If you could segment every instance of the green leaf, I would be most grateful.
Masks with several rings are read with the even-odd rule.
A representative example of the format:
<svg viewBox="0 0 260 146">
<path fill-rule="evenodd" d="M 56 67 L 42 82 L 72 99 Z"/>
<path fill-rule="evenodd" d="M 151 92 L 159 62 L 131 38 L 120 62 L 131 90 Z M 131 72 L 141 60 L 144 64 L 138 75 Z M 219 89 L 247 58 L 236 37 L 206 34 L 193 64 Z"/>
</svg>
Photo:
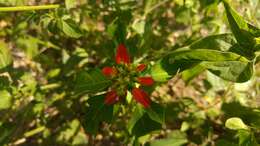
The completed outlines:
<svg viewBox="0 0 260 146">
<path fill-rule="evenodd" d="M 153 131 L 158 130 L 162 128 L 162 125 L 159 123 L 151 119 L 149 116 L 141 106 L 137 106 L 128 124 L 128 130 L 130 134 L 135 136 L 138 137 L 143 136 Z M 150 124 L 147 124 L 148 123 Z"/>
<path fill-rule="evenodd" d="M 239 146 L 259 146 L 259 144 L 257 142 L 253 132 L 246 130 L 240 130 L 238 131 L 239 141 Z"/>
<path fill-rule="evenodd" d="M 137 122 L 134 126 L 131 132 L 132 135 L 134 135 L 138 137 L 143 136 L 157 130 L 159 130 L 163 127 L 162 126 L 161 124 L 150 119 L 148 115 L 146 114 L 144 114 Z M 148 123 L 150 124 L 147 124 Z"/>
<path fill-rule="evenodd" d="M 100 122 L 105 122 L 110 123 L 112 120 L 113 116 L 114 106 L 109 106 L 104 104 L 104 95 L 100 95 L 98 96 L 90 97 L 90 99 L 88 101 L 89 107 L 87 108 L 85 121 L 84 125 L 83 125 L 86 131 L 92 134 L 96 134 L 98 130 Z"/>
<path fill-rule="evenodd" d="M 95 69 L 93 70 L 88 72 L 86 71 L 81 71 L 76 77 L 76 82 L 75 89 L 76 93 L 95 93 L 103 90 L 108 87 L 111 83 L 111 81 L 105 77 L 99 69 Z"/>
<path fill-rule="evenodd" d="M 246 22 L 236 11 L 231 8 L 229 4 L 225 1 L 223 1 L 230 27 L 238 43 L 244 48 L 243 50 L 246 55 L 247 53 L 247 57 L 253 57 L 254 47 L 256 42 L 254 37 L 259 37 L 260 33 L 260 30 L 252 25 Z"/>
<path fill-rule="evenodd" d="M 158 64 L 157 62 L 152 68 L 151 71 L 150 75 L 151 73 L 152 78 L 156 81 L 160 82 L 164 82 L 168 81 L 169 78 L 171 78 L 171 74 L 167 72 L 164 68 L 165 65 L 164 64 L 162 59 L 160 63 L 160 60 Z"/>
<path fill-rule="evenodd" d="M 72 143 L 72 146 L 81 145 L 86 145 L 88 142 L 87 138 L 82 130 L 80 130 L 81 128 L 81 124 L 79 120 L 77 119 L 72 119 L 74 120 L 69 120 L 60 127 L 60 130 L 56 138 L 56 141 L 61 145 L 66 145 L 66 143 Z"/>
<path fill-rule="evenodd" d="M 233 61 L 224 61 L 220 62 L 204 62 L 200 64 L 209 70 L 209 71 L 225 80 L 231 81 L 239 83 L 248 81 L 252 77 L 253 71 L 253 65 L 251 62 L 245 63 L 247 62 Z"/>
<path fill-rule="evenodd" d="M 61 25 L 58 25 L 59 28 L 68 36 L 74 38 L 78 38 L 82 36 L 82 32 L 81 31 L 77 25 L 73 20 L 69 19 L 65 20 L 61 20 L 59 21 Z"/>
<path fill-rule="evenodd" d="M 225 113 L 226 116 L 231 117 L 239 117 L 244 120 L 246 120 L 249 125 L 255 128 L 260 128 L 260 113 L 259 109 L 255 108 L 245 107 L 247 106 L 243 106 L 239 103 L 237 102 L 234 102 L 230 103 L 226 103 L 222 105 L 222 109 Z"/>
<path fill-rule="evenodd" d="M 11 94 L 7 91 L 6 90 L 2 90 L 1 92 L 0 90 L 0 110 L 9 109 L 12 105 L 12 98 Z"/>
<path fill-rule="evenodd" d="M 241 129 L 248 130 L 247 124 L 246 126 L 241 119 L 237 117 L 232 117 L 234 118 L 230 118 L 226 121 L 225 126 L 230 129 L 235 130 L 240 130 Z"/>
<path fill-rule="evenodd" d="M 183 146 L 186 142 L 187 144 L 187 139 L 179 139 L 167 138 L 169 139 L 164 139 L 158 140 L 151 142 L 150 146 Z"/>
<path fill-rule="evenodd" d="M 224 139 L 221 139 L 216 142 L 216 146 L 238 146 L 238 144 L 235 144 Z"/>
<path fill-rule="evenodd" d="M 226 13 L 231 29 L 235 36 L 237 40 L 240 39 L 238 38 L 240 37 L 235 35 L 239 35 L 238 33 L 242 31 L 246 31 L 250 33 L 252 36 L 256 37 L 260 37 L 260 29 L 256 27 L 249 23 L 233 9 L 225 0 L 223 0 L 224 8 L 225 6 Z M 240 35 L 242 35 L 241 33 Z M 244 37 L 243 35 L 242 37 Z"/>
<path fill-rule="evenodd" d="M 172 132 L 170 137 L 164 139 L 152 141 L 150 144 L 150 146 L 182 146 L 188 142 L 188 140 L 186 134 L 182 132 L 177 130 L 178 131 L 174 131 Z"/>
<path fill-rule="evenodd" d="M 15 131 L 17 127 L 16 126 L 16 125 L 9 123 L 0 123 L 0 132 L 1 130 L 0 135 L 0 145 L 4 145 L 8 143 L 10 140 L 12 136 L 12 135 Z"/>
<path fill-rule="evenodd" d="M 118 18 L 115 19 L 108 25 L 106 30 L 109 37 L 110 36 L 111 38 L 115 37 L 115 34 L 117 30 L 118 24 L 117 26 Z"/>
<path fill-rule="evenodd" d="M 67 9 L 75 8 L 77 4 L 77 0 L 65 0 L 65 5 Z"/>
<path fill-rule="evenodd" d="M 197 49 L 208 49 L 224 51 L 228 51 L 232 48 L 235 48 L 232 46 L 236 45 L 236 40 L 233 35 L 234 34 L 228 33 L 224 34 L 221 34 L 208 36 L 204 38 L 197 40 L 187 47 L 188 48 L 192 50 Z M 182 73 L 182 77 L 187 83 L 206 69 L 206 68 L 199 64 L 190 69 L 186 70 L 183 72 Z"/>
<path fill-rule="evenodd" d="M 201 39 L 194 42 L 190 45 L 185 48 L 188 49 L 205 49 L 225 51 L 233 52 L 243 56 L 250 57 L 248 54 L 248 52 L 245 52 L 245 48 L 238 43 L 237 42 L 233 34 L 227 33 L 225 34 L 214 35 L 208 36 L 206 37 Z M 255 39 L 257 43 L 257 38 L 255 38 Z M 255 50 L 257 47 L 258 46 L 255 46 Z"/>
<path fill-rule="evenodd" d="M 2 90 L 10 87 L 10 82 L 8 77 L 6 76 L 0 76 L 0 90 Z"/>
<path fill-rule="evenodd" d="M 64 141 L 68 141 L 77 133 L 79 128 L 80 128 L 80 124 L 79 120 L 75 119 L 71 121 L 69 121 L 62 126 L 62 132 L 61 130 L 57 137 L 57 141 L 61 142 Z"/>
<path fill-rule="evenodd" d="M 32 59 L 39 54 L 38 45 L 39 40 L 37 38 L 29 37 L 25 37 L 23 38 L 19 38 L 16 40 L 18 45 L 20 45 L 18 46 L 25 50 L 25 52 L 26 56 L 30 59 Z"/>
<path fill-rule="evenodd" d="M 145 26 L 146 22 L 143 20 L 139 20 L 135 22 L 132 26 L 132 27 L 137 33 L 142 35 L 145 31 Z"/>
<path fill-rule="evenodd" d="M 150 118 L 155 121 L 159 123 L 164 124 L 165 122 L 165 108 L 163 107 L 159 104 L 152 102 L 151 105 L 151 107 L 146 109 L 146 111 Z"/>
<path fill-rule="evenodd" d="M 172 75 L 174 75 L 179 72 L 189 69 L 199 64 L 213 73 L 218 76 L 226 80 L 237 82 L 244 82 L 250 79 L 252 75 L 253 71 L 253 67 L 250 61 L 246 59 L 246 58 L 235 53 L 229 52 L 225 52 L 216 50 L 200 49 L 190 50 L 187 48 L 183 48 L 173 52 L 166 56 L 161 60 L 154 65 L 151 70 L 151 74 L 156 81 L 164 81 Z"/>
<path fill-rule="evenodd" d="M 182 72 L 182 79 L 187 83 L 189 82 L 194 78 L 204 71 L 205 71 L 205 67 L 203 67 L 203 66 L 199 64 L 194 67 L 190 69 L 186 70 Z"/>
<path fill-rule="evenodd" d="M 114 40 L 115 44 L 124 43 L 126 42 L 127 34 L 127 29 L 132 19 L 132 12 L 129 8 L 128 10 L 121 10 L 116 12 L 117 17 L 108 25 L 107 31 L 109 36 Z"/>
<path fill-rule="evenodd" d="M 134 113 L 133 113 L 131 118 L 129 122 L 128 123 L 128 130 L 130 134 L 131 134 L 134 127 L 137 122 L 141 117 L 142 119 L 142 117 L 145 113 L 145 111 L 139 106 L 138 105 L 134 111 Z"/>
<path fill-rule="evenodd" d="M 229 33 L 225 34 L 214 35 L 208 36 L 192 43 L 192 44 L 188 46 L 191 49 L 211 49 L 223 51 L 228 51 L 232 46 L 236 44 L 236 41 L 233 35 Z"/>
<path fill-rule="evenodd" d="M 11 55 L 10 51 L 9 51 L 7 46 L 4 42 L 0 41 L 0 69 L 1 69 L 9 65 L 10 63 L 11 65 L 12 59 Z"/>
</svg>

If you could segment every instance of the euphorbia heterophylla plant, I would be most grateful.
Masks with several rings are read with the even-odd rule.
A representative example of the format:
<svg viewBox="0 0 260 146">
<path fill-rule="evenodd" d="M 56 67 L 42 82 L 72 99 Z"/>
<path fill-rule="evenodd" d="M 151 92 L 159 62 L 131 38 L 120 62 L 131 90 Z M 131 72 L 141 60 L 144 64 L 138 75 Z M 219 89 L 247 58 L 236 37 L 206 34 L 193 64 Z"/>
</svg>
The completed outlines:
<svg viewBox="0 0 260 146">
<path fill-rule="evenodd" d="M 0 12 L 33 10 L 28 13 L 16 13 L 17 19 L 5 13 L 1 13 L 0 38 L 0 112 L 5 114 L 0 119 L 0 146 L 11 145 L 96 145 L 130 145 L 137 146 L 141 145 L 162 146 L 167 145 L 176 146 L 189 145 L 258 146 L 260 142 L 259 129 L 260 122 L 259 105 L 255 101 L 258 93 L 260 51 L 260 29 L 248 22 L 229 5 L 229 0 L 194 1 L 188 0 L 182 2 L 165 0 L 136 1 L 130 2 L 114 0 L 106 1 L 94 1 L 80 2 L 76 0 L 51 0 L 59 5 L 31 6 L 5 7 L 11 5 L 24 5 L 36 0 L 25 0 L 17 2 L 13 0 L 7 0 L 3 2 L 0 1 Z M 230 30 L 225 27 L 218 28 L 224 24 L 213 16 L 206 14 L 214 12 L 222 14 L 222 9 L 225 9 Z M 104 54 L 109 49 L 115 50 L 112 62 L 100 62 L 107 59 Z M 134 53 L 145 55 L 149 64 L 139 64 Z M 245 2 L 253 6 L 252 14 L 256 14 L 257 0 Z M 34 10 L 54 9 L 56 10 L 37 13 Z M 156 86 L 155 98 L 151 99 L 150 94 Z M 203 38 L 200 30 L 204 30 L 209 36 Z M 250 9 L 246 8 L 248 16 L 253 19 Z M 134 47 L 132 55 L 129 50 L 130 45 Z M 234 2 L 245 3 L 240 0 L 231 0 Z M 224 2 L 224 7 L 219 7 L 220 2 Z M 200 24 L 195 27 L 190 28 L 193 24 Z M 187 19 L 185 14 L 191 14 Z M 109 66 L 102 63 L 113 64 Z"/>
<path fill-rule="evenodd" d="M 140 85 L 145 86 L 150 86 L 154 84 L 154 80 L 149 76 L 141 76 L 141 73 L 148 67 L 144 64 L 142 64 L 136 65 L 132 63 L 131 62 L 130 56 L 125 45 L 123 44 L 119 44 L 117 48 L 116 54 L 115 58 L 116 66 L 110 67 L 107 66 L 102 69 L 103 74 L 112 81 L 113 84 L 109 89 L 105 97 L 105 104 L 110 105 L 122 100 L 126 97 L 127 90 L 131 92 L 133 97 L 137 102 L 141 104 L 147 109 L 150 105 L 150 99 L 148 93 L 142 89 Z"/>
</svg>

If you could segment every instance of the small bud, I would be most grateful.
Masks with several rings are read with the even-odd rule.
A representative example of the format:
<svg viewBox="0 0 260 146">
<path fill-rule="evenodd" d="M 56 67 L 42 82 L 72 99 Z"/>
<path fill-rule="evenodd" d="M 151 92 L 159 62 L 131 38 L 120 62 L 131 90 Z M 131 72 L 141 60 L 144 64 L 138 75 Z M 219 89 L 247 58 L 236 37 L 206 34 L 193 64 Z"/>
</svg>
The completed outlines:
<svg viewBox="0 0 260 146">
<path fill-rule="evenodd" d="M 150 100 L 148 95 L 144 90 L 137 88 L 133 88 L 132 90 L 132 94 L 135 100 L 140 103 L 146 108 L 148 108 L 150 105 Z"/>
<path fill-rule="evenodd" d="M 145 64 L 141 64 L 137 66 L 137 71 L 141 72 L 145 70 L 146 69 L 146 65 Z"/>
<path fill-rule="evenodd" d="M 136 79 L 138 80 L 138 82 L 143 85 L 146 86 L 150 86 L 154 84 L 154 80 L 150 77 L 140 77 Z"/>
</svg>

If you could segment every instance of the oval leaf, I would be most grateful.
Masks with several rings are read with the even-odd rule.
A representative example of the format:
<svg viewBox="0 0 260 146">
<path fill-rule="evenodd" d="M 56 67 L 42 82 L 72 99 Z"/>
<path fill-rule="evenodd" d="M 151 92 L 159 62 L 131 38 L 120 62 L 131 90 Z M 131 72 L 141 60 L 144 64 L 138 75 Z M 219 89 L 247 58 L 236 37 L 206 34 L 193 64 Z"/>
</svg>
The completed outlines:
<svg viewBox="0 0 260 146">
<path fill-rule="evenodd" d="M 237 117 L 233 117 L 233 118 L 228 119 L 225 124 L 226 127 L 233 130 L 241 130 L 242 129 L 247 130 L 248 129 L 247 125 L 245 125 L 241 119 Z"/>
</svg>

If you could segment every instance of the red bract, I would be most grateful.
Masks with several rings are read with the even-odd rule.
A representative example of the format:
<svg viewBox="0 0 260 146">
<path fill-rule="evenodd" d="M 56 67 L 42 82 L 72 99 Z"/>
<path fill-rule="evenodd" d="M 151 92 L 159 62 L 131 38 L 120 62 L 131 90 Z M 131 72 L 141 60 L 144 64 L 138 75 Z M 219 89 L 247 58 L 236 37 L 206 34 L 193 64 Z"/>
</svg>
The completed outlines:
<svg viewBox="0 0 260 146">
<path fill-rule="evenodd" d="M 119 44 L 118 48 L 117 46 L 116 59 L 116 63 L 119 64 L 121 63 L 130 64 L 130 57 L 127 51 L 127 49 L 124 44 Z"/>
<path fill-rule="evenodd" d="M 117 48 L 117 50 L 115 60 L 117 65 L 113 67 L 105 67 L 101 70 L 105 76 L 109 77 L 114 84 L 111 88 L 113 89 L 113 90 L 107 93 L 105 99 L 105 104 L 110 105 L 116 103 L 119 99 L 119 97 L 125 97 L 128 89 L 131 90 L 134 99 L 139 103 L 140 103 L 146 108 L 150 106 L 150 102 L 148 94 L 143 90 L 139 88 L 136 88 L 134 83 L 132 83 L 137 81 L 137 82 L 144 86 L 150 86 L 154 84 L 154 80 L 150 77 L 140 77 L 138 76 L 142 73 L 139 73 L 145 70 L 147 66 L 145 64 L 141 64 L 136 67 L 136 66 L 131 64 L 130 59 L 130 57 L 124 44 L 120 44 Z M 126 91 L 121 91 L 124 90 Z"/>
<path fill-rule="evenodd" d="M 141 72 L 145 70 L 146 69 L 146 65 L 145 64 L 141 64 L 137 66 L 137 71 Z"/>
<path fill-rule="evenodd" d="M 140 103 L 146 108 L 150 106 L 150 102 L 148 94 L 143 90 L 138 88 L 133 88 L 132 93 L 133 96 L 136 101 Z"/>
<path fill-rule="evenodd" d="M 106 76 L 111 76 L 116 75 L 117 71 L 115 68 L 111 67 L 105 67 L 102 69 L 102 73 Z"/>
<path fill-rule="evenodd" d="M 146 86 L 150 86 L 154 84 L 154 80 L 150 77 L 140 77 L 136 79 L 138 80 L 138 82 L 143 85 Z"/>
<path fill-rule="evenodd" d="M 113 90 L 111 91 L 106 94 L 105 100 L 105 104 L 109 105 L 113 104 L 119 100 L 119 96 L 117 95 L 116 91 Z"/>
</svg>

